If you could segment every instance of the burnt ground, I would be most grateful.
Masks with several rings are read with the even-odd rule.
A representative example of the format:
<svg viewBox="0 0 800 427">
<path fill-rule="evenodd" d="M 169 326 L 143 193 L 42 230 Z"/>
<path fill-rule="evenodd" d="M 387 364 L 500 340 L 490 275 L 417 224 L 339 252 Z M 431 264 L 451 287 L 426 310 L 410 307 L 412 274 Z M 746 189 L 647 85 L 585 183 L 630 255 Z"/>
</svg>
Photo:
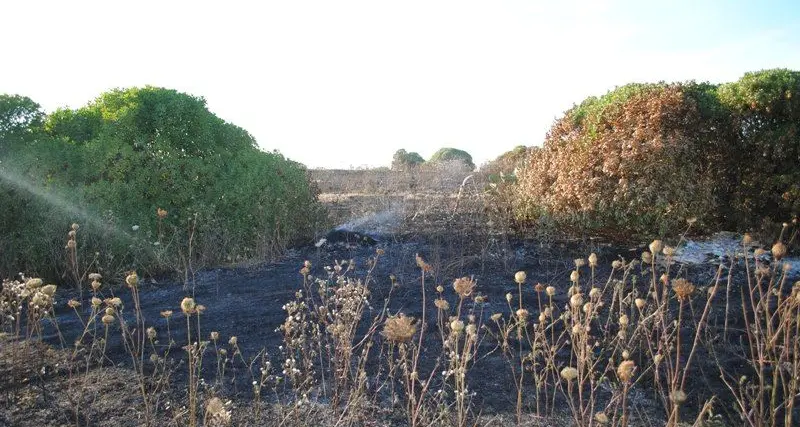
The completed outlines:
<svg viewBox="0 0 800 427">
<path fill-rule="evenodd" d="M 187 380 L 186 353 L 180 348 L 186 341 L 185 321 L 180 312 L 180 300 L 189 295 L 207 307 L 201 317 L 202 336 L 207 337 L 212 330 L 220 332 L 220 347 L 225 347 L 230 336 L 237 336 L 243 361 L 235 362 L 223 383 L 216 383 L 216 361 L 211 350 L 205 355 L 200 401 L 213 394 L 230 401 L 235 425 L 285 425 L 282 411 L 269 403 L 287 399 L 285 394 L 261 396 L 268 408 L 256 417 L 251 384 L 250 370 L 258 372 L 258 356 L 265 350 L 274 367 L 280 367 L 281 333 L 276 330 L 286 318 L 282 306 L 304 287 L 300 270 L 306 260 L 312 263 L 311 274 L 325 278 L 325 266 L 352 259 L 357 268 L 348 276 L 366 279 L 367 263 L 379 247 L 384 252 L 371 275 L 368 320 L 377 316 L 389 296 L 388 311 L 421 318 L 421 274 L 414 257 L 419 253 L 433 268 L 426 281 L 429 324 L 423 351 L 422 373 L 433 370 L 440 355 L 441 342 L 435 327 L 434 289 L 441 284 L 451 305 L 457 303 L 451 285 L 456 277 L 471 276 L 478 282 L 477 292 L 485 297 L 485 303 L 468 303 L 484 323 L 492 313 L 509 313 L 505 293 L 518 293 L 513 274 L 520 269 L 528 273 L 523 305 L 534 308 L 537 300 L 531 285 L 539 282 L 557 286 L 556 302 L 563 307 L 575 259 L 596 252 L 600 259 L 598 281 L 608 277 L 613 259 L 638 259 L 644 245 L 619 246 L 593 240 L 513 239 L 490 232 L 475 212 L 467 211 L 463 218 L 455 218 L 452 197 L 442 216 L 429 215 L 430 202 L 412 210 L 407 207 L 419 202 L 419 197 L 400 205 L 393 198 L 377 204 L 382 212 L 359 212 L 353 220 L 353 207 L 347 208 L 351 220 L 309 245 L 289 250 L 282 259 L 257 265 L 210 269 L 198 272 L 190 285 L 163 278 L 143 278 L 140 284 L 141 304 L 146 323 L 159 331 L 159 344 L 165 347 L 167 322 L 159 313 L 169 309 L 175 313 L 169 323 L 174 345 L 167 361 L 172 373 L 170 387 L 161 391 L 158 425 L 184 425 Z M 47 323 L 43 345 L 30 340 L 19 343 L 0 337 L 0 390 L 0 426 L 34 426 L 76 425 L 73 409 L 76 381 L 85 389 L 79 426 L 142 425 L 142 410 L 131 362 L 116 329 L 109 336 L 103 366 L 91 365 L 88 376 L 77 378 L 69 374 L 68 352 L 82 328 L 73 311 L 64 304 L 77 293 L 59 290 L 55 312 L 58 329 Z M 481 415 L 481 425 L 512 425 L 516 397 L 511 371 L 489 336 L 482 343 L 467 380 L 474 393 L 474 412 Z M 694 363 L 684 420 L 697 413 L 705 400 L 714 394 L 721 398 L 714 410 L 731 425 L 738 425 L 728 390 L 720 380 L 717 360 L 700 348 Z M 663 409 L 651 386 L 637 387 L 630 397 L 636 425 L 663 425 Z M 710 284 L 716 271 L 716 259 L 706 263 L 680 265 L 681 275 L 701 287 Z M 364 420 L 362 425 L 404 425 L 406 418 L 391 409 L 391 402 L 377 398 L 374 420 Z M 566 404 L 559 400 L 556 418 L 538 419 L 529 415 L 525 425 L 570 425 Z M 716 343 L 724 315 L 724 307 L 714 306 L 703 343 Z M 124 302 L 127 322 L 133 322 L 130 290 L 120 287 L 104 287 L 101 297 L 119 296 Z M 308 424 L 331 423 L 324 396 L 315 396 L 316 421 L 305 419 Z M 735 346 L 744 328 L 734 303 L 729 344 Z M 721 363 L 743 370 L 744 362 L 721 351 Z M 533 414 L 533 395 L 525 394 L 526 413 Z M 684 343 L 691 340 L 694 328 L 686 328 Z M 734 289 L 732 299 L 738 302 L 738 290 Z M 376 360 L 367 368 L 374 373 Z"/>
<path fill-rule="evenodd" d="M 329 240 L 319 246 L 309 246 L 292 250 L 279 262 L 240 268 L 221 268 L 198 272 L 193 286 L 186 289 L 179 283 L 154 279 L 143 280 L 141 286 L 141 303 L 145 320 L 163 334 L 168 325 L 159 312 L 170 309 L 176 313 L 171 321 L 172 339 L 178 343 L 186 343 L 186 332 L 179 306 L 182 298 L 193 293 L 196 301 L 208 307 L 201 317 L 204 337 L 212 330 L 220 332 L 222 344 L 235 334 L 244 356 L 248 361 L 263 349 L 275 356 L 282 343 L 281 333 L 275 331 L 285 319 L 283 304 L 293 299 L 296 292 L 302 289 L 302 278 L 299 271 L 306 259 L 313 264 L 311 274 L 324 276 L 324 266 L 334 265 L 337 260 L 353 260 L 357 267 L 352 275 L 364 279 L 367 261 L 380 247 L 384 252 L 372 275 L 371 292 L 372 308 L 365 318 L 377 316 L 391 288 L 390 274 L 396 278 L 396 287 L 392 293 L 389 305 L 390 313 L 402 312 L 417 318 L 421 317 L 420 272 L 415 263 L 415 254 L 419 254 L 431 263 L 434 269 L 427 282 L 428 313 L 436 313 L 432 303 L 436 284 L 443 284 L 452 305 L 456 302 L 450 285 L 456 277 L 471 275 L 478 281 L 478 292 L 486 297 L 486 302 L 475 307 L 475 312 L 484 314 L 484 321 L 491 313 L 508 313 L 505 294 L 518 292 L 512 274 L 519 269 L 528 272 L 528 283 L 554 284 L 562 289 L 556 301 L 562 306 L 574 259 L 596 250 L 604 266 L 621 256 L 630 260 L 642 248 L 623 248 L 586 242 L 565 242 L 545 245 L 531 241 L 506 242 L 505 250 L 477 255 L 464 255 L 464 242 L 445 242 L 443 237 L 419 238 L 409 241 L 390 236 L 372 236 L 368 239 L 341 231 L 327 236 Z M 487 357 L 481 357 L 470 372 L 470 380 L 478 392 L 474 399 L 475 405 L 485 417 L 494 416 L 503 419 L 514 412 L 515 394 L 512 377 L 506 361 L 496 353 Z M 99 377 L 123 384 L 111 390 L 124 390 L 128 401 L 125 411 L 136 405 L 136 388 L 127 380 L 114 379 L 130 369 L 130 362 L 118 334 L 111 333 L 107 349 L 108 360 Z M 697 409 L 710 394 L 724 392 L 714 362 L 708 357 L 699 357 L 696 367 L 702 373 L 692 385 L 694 405 Z M 75 315 L 64 303 L 76 294 L 65 293 L 59 296 L 56 315 L 63 342 L 71 343 L 82 329 Z M 175 371 L 172 400 L 165 398 L 164 413 L 175 416 L 185 380 L 185 353 L 176 347 L 172 352 Z M 240 371 L 239 380 L 227 383 L 214 391 L 234 400 L 250 401 L 252 397 L 249 386 L 250 377 Z M 423 369 L 431 369 L 441 345 L 435 332 L 435 319 L 431 315 L 430 332 L 422 353 L 431 355 Z M 658 402 L 645 391 L 636 393 L 637 407 L 653 421 L 659 418 Z M 696 283 L 709 283 L 715 270 L 709 265 L 687 266 L 686 275 Z M 50 425 L 35 417 L 27 420 L 6 407 L 6 414 L 0 417 L 0 425 Z M 57 388 L 64 376 L 52 375 L 29 380 L 43 389 Z M 62 342 L 53 327 L 46 327 L 45 342 L 58 349 Z M 118 289 L 116 293 L 107 290 L 102 297 L 116 294 L 122 298 L 126 307 L 134 306 L 126 289 Z M 214 382 L 214 362 L 210 355 L 206 358 L 205 381 Z M 525 305 L 532 308 L 536 303 L 535 294 L 529 286 L 525 293 Z M 480 355 L 491 354 L 496 345 L 487 338 L 479 351 Z M 67 423 L 71 414 L 62 407 L 60 420 Z M 607 277 L 609 269 L 599 269 L 597 278 Z M 86 425 L 107 425 L 94 420 Z M 136 425 L 134 419 L 120 425 Z"/>
</svg>

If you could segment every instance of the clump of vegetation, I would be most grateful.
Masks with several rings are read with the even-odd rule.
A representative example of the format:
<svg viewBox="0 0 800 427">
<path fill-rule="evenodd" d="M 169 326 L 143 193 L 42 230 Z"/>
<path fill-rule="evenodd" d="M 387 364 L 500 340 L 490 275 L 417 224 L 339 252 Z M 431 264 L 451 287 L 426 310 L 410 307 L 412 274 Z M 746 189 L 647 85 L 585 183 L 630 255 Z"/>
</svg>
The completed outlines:
<svg viewBox="0 0 800 427">
<path fill-rule="evenodd" d="M 800 89 L 800 73 L 786 70 L 770 70 L 747 74 L 740 81 L 720 86 L 690 82 L 684 83 L 632 84 L 618 88 L 599 98 L 591 97 L 568 111 L 553 125 L 541 149 L 531 152 L 516 187 L 516 217 L 524 222 L 534 222 L 547 216 L 563 227 L 612 234 L 619 233 L 663 234 L 678 232 L 686 218 L 698 218 L 698 229 L 745 229 L 755 226 L 765 215 L 773 220 L 797 214 L 800 201 L 798 186 L 798 112 L 797 97 L 792 95 Z"/>
<path fill-rule="evenodd" d="M 260 151 L 250 133 L 209 113 L 203 99 L 162 88 L 147 87 L 107 92 L 85 107 L 74 110 L 63 109 L 46 116 L 30 98 L 0 95 L 0 192 L 7 204 L 0 216 L 0 233 L 4 250 L 0 256 L 0 272 L 35 271 L 41 276 L 58 277 L 64 270 L 60 254 L 64 251 L 55 231 L 65 229 L 64 213 L 82 222 L 82 259 L 92 260 L 98 268 L 121 271 L 134 265 L 145 271 L 162 270 L 177 266 L 187 272 L 189 264 L 203 265 L 275 255 L 291 243 L 311 236 L 323 216 L 304 167 L 277 154 Z"/>
<path fill-rule="evenodd" d="M 433 154 L 429 160 L 430 163 L 461 163 L 466 168 L 470 170 L 475 170 L 475 165 L 470 154 L 463 150 L 452 148 L 441 148 Z"/>
<path fill-rule="evenodd" d="M 393 156 L 392 160 L 391 169 L 394 170 L 404 170 L 416 167 L 424 163 L 425 161 L 418 153 L 414 152 L 408 152 L 404 149 L 398 149 Z"/>
</svg>

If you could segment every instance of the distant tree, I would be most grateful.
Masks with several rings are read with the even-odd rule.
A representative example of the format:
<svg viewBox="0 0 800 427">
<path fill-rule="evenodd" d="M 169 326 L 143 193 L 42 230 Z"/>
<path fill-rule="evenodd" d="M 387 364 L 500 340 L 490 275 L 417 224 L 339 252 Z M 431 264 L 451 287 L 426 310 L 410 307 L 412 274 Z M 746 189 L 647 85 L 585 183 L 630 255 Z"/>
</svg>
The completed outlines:
<svg viewBox="0 0 800 427">
<path fill-rule="evenodd" d="M 471 170 L 475 170 L 475 165 L 470 154 L 465 151 L 458 149 L 445 147 L 447 148 L 442 148 L 432 155 L 430 162 L 433 163 L 440 163 L 452 161 L 460 161 Z"/>
<path fill-rule="evenodd" d="M 27 97 L 15 95 L 0 94 L 0 152 L 4 151 L 12 144 L 16 141 L 28 140 L 40 129 L 45 116 L 39 104 Z"/>
<path fill-rule="evenodd" d="M 410 167 L 414 167 L 424 163 L 424 159 L 416 152 L 408 152 L 404 149 L 399 149 L 401 150 L 397 150 L 393 156 L 392 165 L 392 169 L 396 170 L 400 170 L 405 169 Z"/>
</svg>

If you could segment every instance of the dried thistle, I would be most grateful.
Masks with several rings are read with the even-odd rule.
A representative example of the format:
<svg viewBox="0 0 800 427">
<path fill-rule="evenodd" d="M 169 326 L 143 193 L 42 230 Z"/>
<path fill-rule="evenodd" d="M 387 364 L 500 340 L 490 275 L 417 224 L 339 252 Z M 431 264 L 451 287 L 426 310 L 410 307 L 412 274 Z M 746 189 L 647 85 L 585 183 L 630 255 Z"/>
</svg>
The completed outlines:
<svg viewBox="0 0 800 427">
<path fill-rule="evenodd" d="M 126 284 L 130 287 L 135 287 L 139 284 L 139 279 L 137 273 L 134 271 L 127 275 L 127 276 L 125 280 Z"/>
<path fill-rule="evenodd" d="M 182 300 L 180 305 L 182 310 L 184 314 L 192 314 L 195 312 L 196 308 L 196 304 L 193 298 L 187 297 Z"/>
<path fill-rule="evenodd" d="M 453 284 L 453 287 L 456 293 L 463 298 L 469 296 L 473 293 L 476 283 L 472 278 L 466 277 L 461 277 L 463 278 L 456 279 Z"/>
<path fill-rule="evenodd" d="M 617 369 L 617 375 L 620 381 L 624 383 L 628 383 L 632 380 L 635 369 L 635 363 L 631 360 L 625 360 L 620 363 Z"/>
<path fill-rule="evenodd" d="M 787 251 L 787 247 L 783 243 L 779 241 L 772 246 L 771 251 L 774 258 L 774 259 L 779 261 L 786 255 Z"/>
<path fill-rule="evenodd" d="M 688 298 L 695 291 L 695 287 L 692 283 L 685 279 L 681 278 L 673 280 L 672 285 L 673 290 L 676 294 L 679 300 L 682 301 Z"/>
<path fill-rule="evenodd" d="M 578 376 L 579 374 L 577 369 L 573 367 L 566 367 L 562 369 L 560 373 L 561 377 L 569 382 L 575 380 Z"/>
<path fill-rule="evenodd" d="M 413 337 L 417 329 L 413 317 L 408 317 L 401 313 L 399 315 L 390 317 L 385 321 L 384 328 L 381 334 L 388 340 L 395 343 L 404 343 L 410 341 Z"/>
</svg>

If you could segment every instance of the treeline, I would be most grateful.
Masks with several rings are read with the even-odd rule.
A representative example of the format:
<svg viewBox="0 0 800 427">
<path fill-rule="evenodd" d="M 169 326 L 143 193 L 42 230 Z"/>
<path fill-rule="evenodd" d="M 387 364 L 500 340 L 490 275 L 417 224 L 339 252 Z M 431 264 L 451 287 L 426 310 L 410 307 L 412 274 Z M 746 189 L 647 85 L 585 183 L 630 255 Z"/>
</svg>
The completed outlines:
<svg viewBox="0 0 800 427">
<path fill-rule="evenodd" d="M 719 85 L 693 82 L 677 83 L 631 84 L 616 89 L 600 97 L 590 97 L 566 112 L 551 128 L 542 147 L 529 148 L 522 161 L 515 160 L 511 165 L 520 167 L 513 184 L 508 187 L 510 210 L 519 225 L 554 224 L 560 228 L 629 237 L 631 232 L 649 235 L 680 232 L 688 219 L 696 219 L 696 229 L 711 231 L 720 229 L 745 230 L 791 219 L 800 212 L 800 72 L 783 69 L 747 73 L 736 82 Z"/>
<path fill-rule="evenodd" d="M 277 253 L 294 241 L 309 238 L 321 220 L 322 212 L 304 166 L 278 154 L 259 151 L 253 137 L 246 130 L 226 122 L 209 112 L 203 99 L 162 88 L 149 87 L 109 91 L 79 110 L 61 109 L 48 115 L 30 98 L 13 95 L 0 95 L 0 198 L 4 203 L 0 215 L 0 276 L 5 277 L 23 271 L 45 277 L 78 280 L 83 268 L 102 269 L 111 274 L 129 269 L 160 271 L 177 269 L 188 273 L 189 267 L 268 256 Z M 81 225 L 75 236 L 78 262 L 74 261 L 65 245 L 72 222 Z"/>
<path fill-rule="evenodd" d="M 416 152 L 408 152 L 404 149 L 399 149 L 393 156 L 391 168 L 394 170 L 406 170 L 423 165 L 440 165 L 444 164 L 457 165 L 471 171 L 476 167 L 470 154 L 463 150 L 448 147 L 444 147 L 436 151 L 426 163 L 423 157 Z"/>
</svg>

